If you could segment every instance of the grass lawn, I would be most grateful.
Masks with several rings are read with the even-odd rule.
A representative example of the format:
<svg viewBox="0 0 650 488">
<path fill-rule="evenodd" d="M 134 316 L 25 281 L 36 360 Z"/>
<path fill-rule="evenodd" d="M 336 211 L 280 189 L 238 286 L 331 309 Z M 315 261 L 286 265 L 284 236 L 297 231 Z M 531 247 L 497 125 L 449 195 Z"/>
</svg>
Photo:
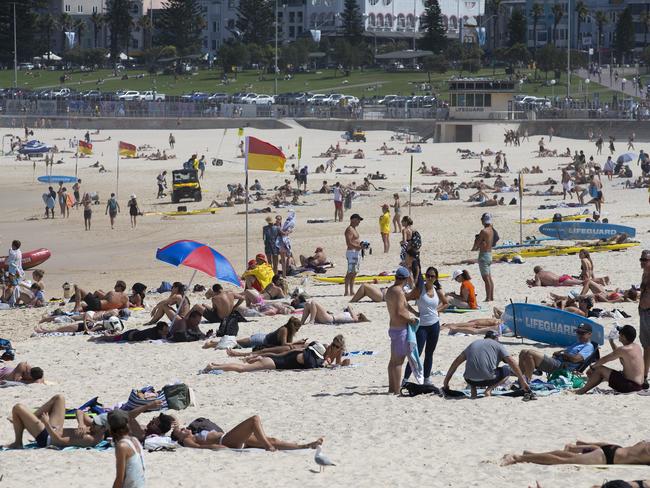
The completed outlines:
<svg viewBox="0 0 650 488">
<path fill-rule="evenodd" d="M 88 73 L 75 72 L 69 73 L 70 80 L 64 86 L 81 91 L 97 88 L 103 91 L 115 91 L 120 89 L 151 90 L 155 81 L 156 90 L 169 95 L 178 95 L 194 91 L 233 93 L 243 91 L 271 94 L 275 93 L 273 77 L 267 74 L 261 81 L 258 72 L 251 70 L 238 74 L 236 81 L 233 74 L 229 75 L 232 81 L 226 86 L 221 82 L 221 69 L 201 70 L 195 74 L 185 76 L 161 75 L 152 76 L 141 70 L 127 70 L 128 80 L 113 78 L 111 70 L 100 70 Z M 395 94 L 399 95 L 422 94 L 421 84 L 429 82 L 428 74 L 422 72 L 400 73 L 390 73 L 380 69 L 370 69 L 362 71 L 354 71 L 348 78 L 332 70 L 324 70 L 311 73 L 296 74 L 291 80 L 278 79 L 278 93 L 306 91 L 316 93 L 338 92 L 362 97 L 366 96 Z M 61 71 L 35 71 L 18 71 L 18 86 L 35 89 L 58 87 Z M 539 96 L 564 96 L 566 92 L 566 78 L 561 78 L 554 88 L 546 84 L 544 73 L 538 72 L 539 81 L 522 84 L 518 93 Z M 431 84 L 434 92 L 444 99 L 448 99 L 446 81 L 458 72 L 451 72 L 431 74 Z M 601 100 L 609 100 L 614 92 L 592 81 L 589 86 L 589 95 L 599 91 Z M 584 83 L 576 76 L 572 76 L 572 96 L 580 98 L 586 95 Z M 2 70 L 0 74 L 0 87 L 13 87 L 13 70 Z M 472 76 L 493 77 L 493 69 L 484 69 Z M 502 69 L 496 71 L 495 78 L 504 78 L 505 74 Z M 104 80 L 101 84 L 97 84 L 98 79 Z"/>
</svg>

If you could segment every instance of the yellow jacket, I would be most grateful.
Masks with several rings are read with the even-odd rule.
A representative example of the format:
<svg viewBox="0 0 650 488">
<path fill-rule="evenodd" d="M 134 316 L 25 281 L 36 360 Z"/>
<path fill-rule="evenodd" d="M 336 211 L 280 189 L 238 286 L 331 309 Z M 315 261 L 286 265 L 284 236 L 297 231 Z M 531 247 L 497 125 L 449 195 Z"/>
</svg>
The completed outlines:
<svg viewBox="0 0 650 488">
<path fill-rule="evenodd" d="M 257 280 L 263 290 L 270 284 L 274 275 L 272 267 L 269 264 L 265 263 L 256 266 L 255 268 L 246 271 L 243 275 L 244 279 L 248 276 L 254 276 Z"/>
</svg>

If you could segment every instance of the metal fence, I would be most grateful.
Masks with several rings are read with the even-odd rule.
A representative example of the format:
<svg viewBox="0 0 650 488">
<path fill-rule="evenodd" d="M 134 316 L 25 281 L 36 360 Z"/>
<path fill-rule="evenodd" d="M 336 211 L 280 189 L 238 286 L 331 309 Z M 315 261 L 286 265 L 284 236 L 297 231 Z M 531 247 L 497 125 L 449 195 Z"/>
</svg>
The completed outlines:
<svg viewBox="0 0 650 488">
<path fill-rule="evenodd" d="M 66 99 L 46 100 L 26 98 L 0 99 L 0 114 L 7 115 L 45 117 L 49 116 L 66 117 L 118 117 L 141 118 L 302 118 L 368 120 L 395 119 L 420 119 L 447 120 L 451 118 L 447 107 L 387 107 L 382 105 L 336 106 L 314 105 L 264 105 L 203 102 L 165 101 L 125 101 Z M 543 120 L 566 119 L 595 119 L 650 120 L 650 106 L 643 104 L 622 105 L 611 108 L 606 105 L 597 107 L 580 105 L 529 110 L 491 111 L 478 118 L 489 120 Z"/>
</svg>

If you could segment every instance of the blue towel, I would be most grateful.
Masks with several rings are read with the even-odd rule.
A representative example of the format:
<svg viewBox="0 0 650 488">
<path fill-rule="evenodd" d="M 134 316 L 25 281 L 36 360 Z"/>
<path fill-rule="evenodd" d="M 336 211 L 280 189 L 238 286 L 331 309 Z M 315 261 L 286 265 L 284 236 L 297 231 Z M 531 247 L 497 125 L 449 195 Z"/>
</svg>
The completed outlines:
<svg viewBox="0 0 650 488">
<path fill-rule="evenodd" d="M 376 354 L 376 352 L 371 350 L 358 350 L 356 351 L 350 351 L 343 354 L 344 357 L 361 356 L 371 356 Z"/>
<path fill-rule="evenodd" d="M 415 324 L 409 324 L 407 328 L 407 340 L 410 352 L 407 357 L 407 359 L 410 365 L 416 381 L 419 384 L 423 384 L 424 379 L 423 374 L 423 367 L 417 347 L 416 331 L 418 330 L 420 323 L 419 318 Z"/>
</svg>

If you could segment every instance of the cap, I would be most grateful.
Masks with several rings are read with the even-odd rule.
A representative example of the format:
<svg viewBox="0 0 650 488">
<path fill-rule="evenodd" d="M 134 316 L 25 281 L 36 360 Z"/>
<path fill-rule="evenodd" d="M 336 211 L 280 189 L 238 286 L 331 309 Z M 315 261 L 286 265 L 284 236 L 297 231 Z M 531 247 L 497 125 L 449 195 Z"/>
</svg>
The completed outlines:
<svg viewBox="0 0 650 488">
<path fill-rule="evenodd" d="M 625 337 L 631 342 L 633 342 L 636 338 L 637 334 L 636 330 L 633 326 L 629 325 L 625 325 L 623 326 L 617 326 L 616 328 L 619 332 L 619 333 Z"/>
<path fill-rule="evenodd" d="M 458 269 L 458 270 L 453 271 L 452 275 L 452 279 L 455 280 L 460 276 L 462 275 L 462 270 Z"/>
<path fill-rule="evenodd" d="M 325 354 L 326 349 L 325 348 L 320 342 L 315 341 L 311 343 L 310 344 L 308 348 L 308 349 L 312 350 L 319 358 L 323 359 Z"/>
<path fill-rule="evenodd" d="M 104 413 L 102 414 L 96 415 L 93 419 L 93 423 L 98 426 L 105 428 L 107 428 L 108 424 L 108 414 Z"/>
<path fill-rule="evenodd" d="M 395 278 L 398 279 L 405 279 L 409 277 L 410 275 L 409 271 L 404 267 L 400 266 L 401 267 L 398 267 L 395 273 Z"/>
<path fill-rule="evenodd" d="M 354 219 L 358 219 L 358 220 L 362 221 L 363 219 L 359 214 L 355 213 L 350 216 L 350 220 Z"/>
<path fill-rule="evenodd" d="M 576 329 L 576 333 L 583 333 L 581 332 L 587 333 L 591 333 L 592 331 L 592 327 L 590 324 L 586 323 L 581 323 Z"/>
<path fill-rule="evenodd" d="M 255 266 L 256 265 L 256 261 L 254 260 L 249 260 L 247 264 L 247 267 L 250 268 Z"/>
<path fill-rule="evenodd" d="M 258 259 L 263 261 L 266 262 L 266 258 L 265 254 L 260 253 L 256 255 L 256 260 Z"/>
<path fill-rule="evenodd" d="M 491 330 L 487 332 L 486 333 L 484 337 L 486 339 L 492 339 L 497 340 L 499 336 L 499 334 L 495 331 Z"/>
<path fill-rule="evenodd" d="M 491 224 L 492 222 L 492 215 L 489 213 L 484 213 L 481 218 L 481 221 L 486 224 Z"/>
</svg>

